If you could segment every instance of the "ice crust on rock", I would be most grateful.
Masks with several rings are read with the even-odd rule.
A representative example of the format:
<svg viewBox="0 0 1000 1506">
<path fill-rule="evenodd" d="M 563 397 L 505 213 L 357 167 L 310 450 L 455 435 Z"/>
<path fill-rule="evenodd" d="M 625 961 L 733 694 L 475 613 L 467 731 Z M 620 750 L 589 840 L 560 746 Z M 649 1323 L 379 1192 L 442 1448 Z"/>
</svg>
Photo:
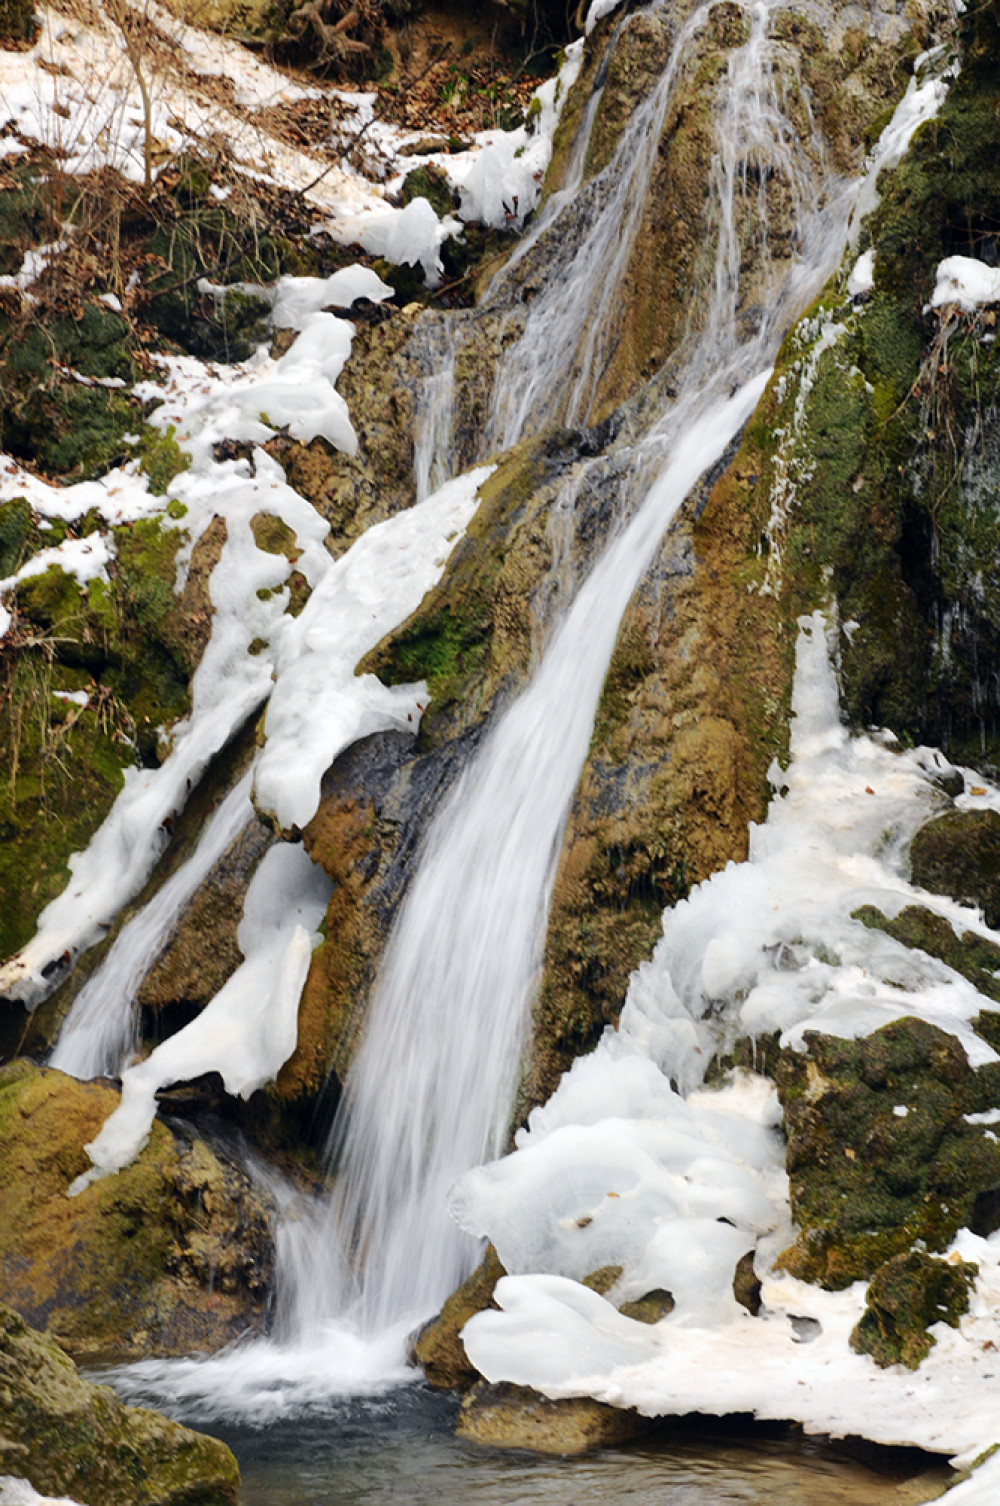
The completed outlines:
<svg viewBox="0 0 1000 1506">
<path fill-rule="evenodd" d="M 769 1271 L 775 1257 L 792 1239 L 777 1095 L 771 1082 L 741 1070 L 716 1087 L 699 1087 L 707 1062 L 739 1037 L 780 1031 L 783 1046 L 797 1048 L 807 1029 L 856 1038 L 902 1016 L 916 1016 L 958 1036 L 974 1066 L 998 1058 L 968 1024 L 984 1003 L 972 985 L 944 965 L 850 918 L 866 902 L 893 916 L 907 903 L 925 904 L 961 930 L 992 936 L 977 911 L 913 888 L 905 878 L 907 844 L 918 827 L 949 801 L 932 781 L 936 757 L 929 748 L 894 752 L 875 736 L 851 736 L 841 722 L 833 663 L 835 624 L 818 613 L 800 620 L 789 765 L 763 825 L 752 828 L 748 860 L 712 876 L 664 916 L 664 934 L 651 959 L 633 974 L 618 1030 L 608 1030 L 594 1053 L 576 1061 L 546 1105 L 534 1109 L 510 1156 L 462 1176 L 451 1192 L 451 1209 L 465 1229 L 492 1240 L 509 1275 L 495 1291 L 500 1310 L 476 1314 L 462 1333 L 471 1362 L 490 1380 L 528 1385 L 551 1397 L 586 1395 L 648 1414 L 749 1411 L 766 1418 L 797 1418 L 809 1430 L 917 1445 L 970 1459 L 1000 1436 L 1000 1398 L 988 1358 L 1000 1338 L 1000 1233 L 984 1240 L 962 1230 L 953 1250 L 981 1268 L 970 1311 L 957 1330 L 934 1324 L 935 1347 L 917 1372 L 879 1368 L 849 1348 L 849 1335 L 864 1311 L 865 1283 L 834 1294 Z M 578 1283 L 585 1274 L 609 1264 L 624 1268 L 610 1296 L 617 1305 L 659 1286 L 674 1293 L 675 1310 L 651 1327 L 634 1322 Z M 754 1319 L 733 1300 L 735 1263 L 753 1248 L 765 1309 Z M 820 1326 L 807 1344 L 792 1319 L 807 1316 Z M 990 786 L 984 802 L 996 806 L 1000 793 Z"/>
<path fill-rule="evenodd" d="M 25 1478 L 3 1475 L 0 1479 L 0 1506 L 78 1506 L 77 1502 L 66 1497 L 56 1498 L 39 1495 Z"/>
<path fill-rule="evenodd" d="M 312 864 L 301 845 L 280 842 L 265 855 L 248 888 L 237 939 L 245 961 L 195 1019 L 155 1048 L 146 1060 L 122 1073 L 122 1102 L 86 1149 L 94 1165 L 71 1184 L 69 1196 L 79 1195 L 91 1182 L 127 1166 L 146 1144 L 156 1111 L 156 1093 L 163 1087 L 214 1071 L 220 1074 L 227 1092 L 245 1098 L 274 1077 L 296 1047 L 298 1004 L 332 887 L 324 872 Z"/>
<path fill-rule="evenodd" d="M 478 506 L 478 489 L 496 468 L 485 465 L 447 482 L 423 502 L 368 529 L 329 570 L 297 619 L 286 622 L 277 657 L 277 679 L 265 720 L 265 743 L 256 768 L 257 805 L 274 813 L 282 827 L 304 826 L 318 808 L 321 777 L 340 751 L 359 738 L 390 727 L 415 733 L 428 698 L 424 684 L 385 687 L 374 675 L 355 676 L 354 666 L 386 633 L 409 616 L 441 574 L 449 554 Z"/>
</svg>

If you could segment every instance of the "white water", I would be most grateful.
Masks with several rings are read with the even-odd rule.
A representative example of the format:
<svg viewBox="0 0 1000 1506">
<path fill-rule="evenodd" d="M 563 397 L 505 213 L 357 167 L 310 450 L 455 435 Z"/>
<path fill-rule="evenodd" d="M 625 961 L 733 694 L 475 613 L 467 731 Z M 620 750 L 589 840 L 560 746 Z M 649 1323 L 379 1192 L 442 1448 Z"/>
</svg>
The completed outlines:
<svg viewBox="0 0 1000 1506">
<path fill-rule="evenodd" d="M 210 871 L 254 816 L 250 797 L 252 774 L 248 772 L 215 809 L 193 854 L 160 889 L 152 900 L 125 925 L 102 964 L 80 991 L 58 1037 L 49 1065 L 81 1079 L 118 1074 L 137 1045 L 134 1003 L 143 980 L 163 950 L 180 913 Z"/>
</svg>

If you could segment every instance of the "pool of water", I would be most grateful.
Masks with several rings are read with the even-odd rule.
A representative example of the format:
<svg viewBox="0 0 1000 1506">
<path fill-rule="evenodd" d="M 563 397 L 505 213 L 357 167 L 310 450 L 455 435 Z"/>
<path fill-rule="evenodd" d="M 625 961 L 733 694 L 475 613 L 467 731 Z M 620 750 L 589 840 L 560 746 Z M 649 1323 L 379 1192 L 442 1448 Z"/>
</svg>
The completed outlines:
<svg viewBox="0 0 1000 1506">
<path fill-rule="evenodd" d="M 641 1443 L 576 1459 L 550 1459 L 525 1453 L 487 1450 L 455 1440 L 452 1431 L 457 1403 L 419 1386 L 378 1399 L 348 1401 L 322 1418 L 286 1422 L 259 1430 L 211 1426 L 237 1453 L 243 1477 L 240 1506 L 487 1506 L 707 1506 L 915 1506 L 942 1491 L 950 1476 L 944 1466 L 915 1451 L 866 1449 L 862 1456 L 805 1438 L 795 1429 L 757 1426 L 737 1420 L 681 1419 Z"/>
</svg>

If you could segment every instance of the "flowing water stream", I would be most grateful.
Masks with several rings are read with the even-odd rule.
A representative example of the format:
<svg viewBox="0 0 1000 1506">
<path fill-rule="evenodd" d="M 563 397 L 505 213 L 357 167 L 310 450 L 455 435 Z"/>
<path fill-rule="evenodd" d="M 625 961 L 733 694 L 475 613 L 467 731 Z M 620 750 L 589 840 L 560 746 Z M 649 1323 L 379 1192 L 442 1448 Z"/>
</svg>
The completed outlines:
<svg viewBox="0 0 1000 1506">
<path fill-rule="evenodd" d="M 254 816 L 250 798 L 252 774 L 248 772 L 219 804 L 209 820 L 193 854 L 123 928 L 103 962 L 80 991 L 56 1043 L 49 1064 L 80 1079 L 117 1074 L 137 1043 L 134 1004 L 141 984 L 166 945 L 172 929 L 182 911 L 215 864 Z"/>
</svg>

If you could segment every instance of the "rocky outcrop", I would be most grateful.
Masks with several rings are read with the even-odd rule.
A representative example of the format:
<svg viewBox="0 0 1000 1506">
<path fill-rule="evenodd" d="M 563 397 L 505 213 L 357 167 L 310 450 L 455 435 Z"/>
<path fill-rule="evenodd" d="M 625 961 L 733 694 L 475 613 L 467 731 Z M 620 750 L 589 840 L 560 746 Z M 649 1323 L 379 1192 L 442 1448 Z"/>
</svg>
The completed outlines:
<svg viewBox="0 0 1000 1506">
<path fill-rule="evenodd" d="M 215 1350 L 264 1322 L 270 1293 L 273 1258 L 273 1208 L 242 1169 L 202 1138 L 155 1123 L 146 1148 L 132 1165 L 69 1199 L 68 1185 L 90 1165 L 84 1147 L 119 1102 L 117 1091 L 99 1082 L 82 1084 L 55 1071 L 17 1061 L 0 1071 L 0 1129 L 5 1149 L 0 1174 L 0 1276 L 6 1296 L 24 1316 L 78 1358 L 125 1358 Z"/>
<path fill-rule="evenodd" d="M 455 1427 L 458 1438 L 495 1448 L 514 1448 L 555 1455 L 574 1455 L 616 1445 L 642 1435 L 652 1424 L 634 1411 L 615 1408 L 586 1397 L 551 1400 L 528 1388 L 507 1383 L 480 1382 L 464 1397 Z"/>
<path fill-rule="evenodd" d="M 1000 1105 L 1000 1071 L 995 1064 L 973 1071 L 958 1040 L 921 1020 L 903 1018 L 856 1042 L 807 1032 L 805 1052 L 784 1050 L 777 1070 L 778 1091 L 784 1111 L 792 1214 L 799 1230 L 795 1243 L 780 1256 L 780 1264 L 794 1275 L 835 1290 L 874 1276 L 879 1268 L 919 1240 L 929 1252 L 943 1251 L 962 1226 L 986 1236 L 1000 1225 L 995 1188 L 1000 1185 L 1000 1147 L 987 1127 L 966 1117 Z"/>
<path fill-rule="evenodd" d="M 223 1443 L 185 1428 L 152 1411 L 123 1405 L 111 1389 L 84 1381 L 70 1359 L 52 1339 L 33 1331 L 13 1309 L 0 1304 L 0 1473 L 26 1478 L 39 1493 L 70 1497 L 83 1506 L 236 1506 L 240 1475 L 233 1455 Z"/>
</svg>

